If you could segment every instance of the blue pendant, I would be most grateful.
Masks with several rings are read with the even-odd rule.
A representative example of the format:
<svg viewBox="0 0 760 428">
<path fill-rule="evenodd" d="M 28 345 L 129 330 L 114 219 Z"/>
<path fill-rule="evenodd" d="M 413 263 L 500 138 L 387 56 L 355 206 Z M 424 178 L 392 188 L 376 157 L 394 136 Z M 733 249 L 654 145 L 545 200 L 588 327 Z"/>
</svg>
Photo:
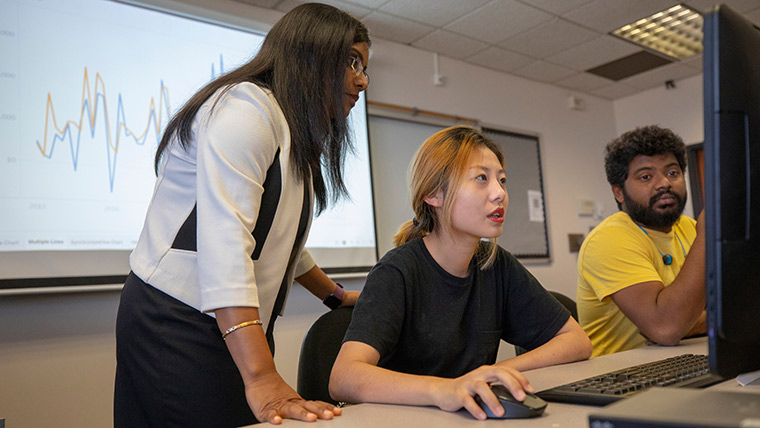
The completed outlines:
<svg viewBox="0 0 760 428">
<path fill-rule="evenodd" d="M 667 254 L 662 256 L 663 263 L 666 265 L 671 265 L 673 260 L 671 255 L 667 255 Z"/>
</svg>

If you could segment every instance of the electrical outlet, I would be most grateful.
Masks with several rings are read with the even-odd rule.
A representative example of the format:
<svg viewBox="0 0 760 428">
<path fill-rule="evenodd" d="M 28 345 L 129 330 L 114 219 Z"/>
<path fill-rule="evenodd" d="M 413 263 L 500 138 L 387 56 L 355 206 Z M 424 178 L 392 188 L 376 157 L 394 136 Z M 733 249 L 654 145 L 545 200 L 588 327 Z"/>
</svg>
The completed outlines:
<svg viewBox="0 0 760 428">
<path fill-rule="evenodd" d="M 446 79 L 445 76 L 438 74 L 434 74 L 433 79 L 435 87 L 436 86 L 444 86 L 445 84 Z"/>
</svg>

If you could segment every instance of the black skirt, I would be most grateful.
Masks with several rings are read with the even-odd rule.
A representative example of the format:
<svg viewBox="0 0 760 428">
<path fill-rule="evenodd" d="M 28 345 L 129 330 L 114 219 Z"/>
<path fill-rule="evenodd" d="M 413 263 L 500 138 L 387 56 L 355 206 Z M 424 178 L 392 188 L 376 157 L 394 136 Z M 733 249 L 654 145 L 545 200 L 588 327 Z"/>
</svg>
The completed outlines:
<svg viewBox="0 0 760 428">
<path fill-rule="evenodd" d="M 258 423 L 246 401 L 242 378 L 223 340 L 215 319 L 177 300 L 144 282 L 131 272 L 122 291 L 116 326 L 116 349 L 117 363 L 114 398 L 114 427 L 236 427 Z"/>
</svg>

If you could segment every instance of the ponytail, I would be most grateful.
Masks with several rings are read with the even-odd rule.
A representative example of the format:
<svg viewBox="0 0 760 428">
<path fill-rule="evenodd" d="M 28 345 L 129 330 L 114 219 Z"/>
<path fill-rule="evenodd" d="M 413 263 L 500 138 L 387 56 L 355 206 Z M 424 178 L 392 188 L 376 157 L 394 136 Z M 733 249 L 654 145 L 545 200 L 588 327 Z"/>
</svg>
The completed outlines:
<svg viewBox="0 0 760 428">
<path fill-rule="evenodd" d="M 419 211 L 417 217 L 402 224 L 398 231 L 395 235 L 393 239 L 395 246 L 399 246 L 411 240 L 423 237 L 431 233 L 438 223 L 435 211 L 432 207 L 422 200 L 420 205 L 415 204 L 415 211 Z"/>
<path fill-rule="evenodd" d="M 416 225 L 415 225 L 413 219 L 402 224 L 397 232 L 393 238 L 393 244 L 397 247 L 413 239 L 419 238 L 425 235 L 421 229 Z"/>
</svg>

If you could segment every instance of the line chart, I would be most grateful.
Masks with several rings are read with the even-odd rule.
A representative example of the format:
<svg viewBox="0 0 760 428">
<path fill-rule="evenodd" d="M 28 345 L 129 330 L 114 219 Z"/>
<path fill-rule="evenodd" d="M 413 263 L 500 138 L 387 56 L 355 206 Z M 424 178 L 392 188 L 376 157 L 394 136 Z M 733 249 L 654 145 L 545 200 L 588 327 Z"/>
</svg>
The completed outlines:
<svg viewBox="0 0 760 428">
<path fill-rule="evenodd" d="M 143 146 L 151 130 L 154 132 L 156 140 L 160 139 L 161 127 L 164 117 L 169 117 L 171 113 L 168 89 L 161 80 L 157 107 L 154 96 L 150 98 L 148 120 L 144 127 L 137 132 L 128 126 L 121 93 L 118 94 L 115 129 L 112 135 L 105 84 L 101 75 L 97 72 L 95 76 L 94 90 L 92 90 L 87 67 L 85 67 L 82 88 L 81 106 L 78 120 L 66 120 L 62 126 L 58 124 L 51 93 L 47 93 L 44 133 L 42 144 L 38 139 L 36 144 L 42 156 L 51 160 L 57 142 L 68 141 L 73 167 L 77 171 L 82 134 L 88 130 L 84 128 L 89 125 L 89 135 L 94 138 L 98 113 L 102 111 L 106 137 L 105 141 L 108 164 L 109 191 L 113 193 L 117 159 L 122 137 L 132 137 L 135 144 Z M 52 138 L 48 137 L 51 130 Z"/>
<path fill-rule="evenodd" d="M 101 110 L 106 129 L 106 139 L 105 144 L 107 151 L 109 191 L 114 192 L 117 159 L 122 137 L 131 137 L 135 144 L 143 147 L 152 129 L 156 141 L 160 141 L 163 119 L 171 117 L 171 108 L 169 92 L 162 79 L 160 85 L 158 107 L 154 97 L 150 97 L 147 123 L 138 133 L 127 125 L 122 94 L 118 94 L 115 131 L 112 135 L 108 107 L 108 100 L 105 83 L 100 73 L 96 73 L 94 80 L 94 90 L 91 90 L 91 84 L 87 67 L 85 67 L 82 87 L 81 106 L 78 120 L 67 120 L 61 127 L 56 117 L 52 94 L 48 91 L 47 98 L 43 141 L 36 140 L 38 149 L 43 157 L 51 159 L 57 142 L 67 141 L 74 171 L 78 169 L 79 152 L 82 134 L 87 132 L 86 126 L 89 126 L 90 137 L 94 138 L 99 111 Z M 216 64 L 212 61 L 211 66 L 210 81 L 224 74 L 224 63 L 223 54 L 219 54 L 218 74 Z M 52 127 L 52 138 L 48 137 Z"/>
<path fill-rule="evenodd" d="M 191 19 L 161 10 L 102 0 L 0 0 L 0 94 L 0 230 L 0 254 L 11 252 L 115 250 L 132 250 L 137 240 L 157 181 L 153 165 L 155 150 L 172 116 L 200 87 L 250 59 L 264 37 L 204 16 Z M 88 260 L 69 264 L 72 269 L 88 270 L 99 263 Z"/>
<path fill-rule="evenodd" d="M 223 56 L 224 55 L 220 54 L 219 59 L 219 71 L 220 69 L 218 76 L 215 70 L 215 65 L 213 62 L 211 65 L 211 77 L 210 81 L 211 80 L 217 79 L 215 78 L 224 74 L 224 67 Z"/>
</svg>

